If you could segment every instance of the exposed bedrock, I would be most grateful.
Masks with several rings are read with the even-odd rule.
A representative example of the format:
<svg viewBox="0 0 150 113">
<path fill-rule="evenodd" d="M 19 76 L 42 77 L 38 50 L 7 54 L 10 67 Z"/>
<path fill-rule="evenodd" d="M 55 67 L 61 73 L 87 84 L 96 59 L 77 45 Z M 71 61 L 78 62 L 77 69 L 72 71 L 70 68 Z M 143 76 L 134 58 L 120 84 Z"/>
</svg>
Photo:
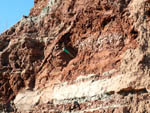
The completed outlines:
<svg viewBox="0 0 150 113">
<path fill-rule="evenodd" d="M 5 32 L 0 35 L 0 111 L 11 112 L 20 112 L 25 113 L 29 112 L 38 113 L 46 112 L 51 113 L 132 113 L 150 113 L 150 61 L 150 38 L 150 0 L 67 0 L 34 0 L 34 6 L 31 10 L 29 16 L 23 18 L 15 25 Z"/>
</svg>

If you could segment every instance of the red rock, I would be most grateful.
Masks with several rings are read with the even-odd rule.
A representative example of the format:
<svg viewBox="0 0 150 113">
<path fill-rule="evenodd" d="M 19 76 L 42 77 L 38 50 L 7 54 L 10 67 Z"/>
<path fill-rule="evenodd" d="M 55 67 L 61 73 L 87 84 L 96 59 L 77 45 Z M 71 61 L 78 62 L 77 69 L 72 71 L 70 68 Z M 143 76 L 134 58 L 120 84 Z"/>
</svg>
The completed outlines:
<svg viewBox="0 0 150 113">
<path fill-rule="evenodd" d="M 23 112 L 24 108 L 23 106 L 27 103 L 32 105 L 28 105 L 30 111 L 32 108 L 34 112 L 47 112 L 51 110 L 55 113 L 58 112 L 67 112 L 74 101 L 78 100 L 82 110 L 74 110 L 78 112 L 82 111 L 86 113 L 149 113 L 149 79 L 150 81 L 149 72 L 149 57 L 149 29 L 150 23 L 149 16 L 150 4 L 149 0 L 118 0 L 114 1 L 110 0 L 59 0 L 34 0 L 34 6 L 31 10 L 29 16 L 23 18 L 15 25 L 5 32 L 0 35 L 0 105 L 5 104 L 8 110 L 10 101 L 15 98 L 15 104 L 17 108 Z M 26 92 L 19 102 L 19 106 L 17 103 L 18 96 L 22 91 Z M 70 54 L 64 53 L 63 48 L 66 48 Z M 55 99 L 59 99 L 62 98 L 66 100 L 57 100 L 55 104 Z M 28 94 L 29 89 L 33 96 Z M 51 102 L 51 106 L 46 103 Z M 30 100 L 26 99 L 29 95 Z"/>
</svg>

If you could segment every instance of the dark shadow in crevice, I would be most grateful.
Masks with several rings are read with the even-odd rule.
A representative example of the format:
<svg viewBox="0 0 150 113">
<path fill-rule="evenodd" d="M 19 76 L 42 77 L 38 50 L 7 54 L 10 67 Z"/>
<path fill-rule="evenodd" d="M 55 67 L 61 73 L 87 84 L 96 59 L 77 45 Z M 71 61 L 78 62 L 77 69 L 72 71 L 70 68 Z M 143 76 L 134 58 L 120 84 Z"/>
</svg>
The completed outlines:
<svg viewBox="0 0 150 113">
<path fill-rule="evenodd" d="M 139 63 L 139 65 L 140 63 L 143 68 L 147 67 L 150 68 L 150 54 L 146 55 L 144 55 L 142 59 Z"/>
<path fill-rule="evenodd" d="M 133 39 L 136 39 L 137 38 L 139 33 L 138 32 L 138 31 L 134 29 L 136 28 L 132 28 L 131 32 L 130 32 L 132 36 Z"/>
<path fill-rule="evenodd" d="M 8 66 L 9 64 L 9 54 L 10 53 L 6 52 L 2 54 L 0 59 L 1 61 L 1 65 L 4 66 Z"/>
<path fill-rule="evenodd" d="M 9 40 L 6 40 L 2 41 L 0 39 L 0 51 L 3 51 L 9 44 Z"/>
<path fill-rule="evenodd" d="M 149 10 L 145 12 L 145 15 L 149 17 L 150 17 L 150 10 Z"/>
<path fill-rule="evenodd" d="M 67 65 L 71 60 L 75 58 L 78 52 L 78 48 L 76 48 L 72 45 L 71 40 L 71 35 L 73 34 L 69 33 L 65 33 L 67 34 L 63 35 L 58 44 L 59 48 L 63 50 L 64 51 L 60 54 L 59 55 L 61 59 L 66 63 L 63 64 L 63 68 L 65 66 L 67 66 Z M 66 52 L 67 51 L 69 52 Z"/>
<path fill-rule="evenodd" d="M 110 23 L 112 18 L 110 17 L 106 17 L 108 18 L 104 18 L 102 22 L 101 26 L 104 30 L 104 28 L 108 23 Z"/>
<path fill-rule="evenodd" d="M 120 91 L 120 92 L 117 93 L 124 96 L 128 96 L 128 94 L 139 94 L 148 93 L 146 89 L 147 88 L 140 89 L 138 90 L 132 89 L 128 88 L 130 89 L 125 89 Z"/>
</svg>

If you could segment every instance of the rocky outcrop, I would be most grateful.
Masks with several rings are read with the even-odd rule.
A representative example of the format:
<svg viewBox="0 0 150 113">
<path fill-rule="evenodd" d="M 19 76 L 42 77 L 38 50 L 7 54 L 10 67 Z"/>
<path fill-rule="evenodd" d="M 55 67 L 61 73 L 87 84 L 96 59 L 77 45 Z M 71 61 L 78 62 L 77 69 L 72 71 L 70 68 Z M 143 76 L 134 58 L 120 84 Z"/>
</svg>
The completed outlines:
<svg viewBox="0 0 150 113">
<path fill-rule="evenodd" d="M 7 111 L 41 113 L 41 112 L 58 113 L 62 112 L 65 113 L 69 112 L 82 113 L 149 113 L 150 99 L 149 95 L 150 89 L 150 79 L 149 52 L 150 20 L 150 0 L 144 0 L 93 0 L 35 0 L 34 5 L 28 17 L 23 17 L 18 23 L 2 34 L 0 36 L 0 109 Z M 10 103 L 14 102 L 13 107 Z"/>
</svg>

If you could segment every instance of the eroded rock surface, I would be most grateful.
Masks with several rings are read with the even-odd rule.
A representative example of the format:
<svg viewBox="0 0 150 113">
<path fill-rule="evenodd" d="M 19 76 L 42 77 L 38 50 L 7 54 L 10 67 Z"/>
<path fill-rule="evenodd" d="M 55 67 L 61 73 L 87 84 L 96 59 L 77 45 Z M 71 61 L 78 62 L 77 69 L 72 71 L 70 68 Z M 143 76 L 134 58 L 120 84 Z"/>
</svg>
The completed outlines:
<svg viewBox="0 0 150 113">
<path fill-rule="evenodd" d="M 18 23 L 5 32 L 0 35 L 0 113 L 3 109 L 7 112 L 20 112 L 24 113 L 28 112 L 39 113 L 43 112 L 54 113 L 107 113 L 150 113 L 150 64 L 150 48 L 149 50 L 150 42 L 150 1 L 148 0 L 68 0 L 35 0 L 34 5 L 28 17 L 23 17 Z"/>
</svg>

